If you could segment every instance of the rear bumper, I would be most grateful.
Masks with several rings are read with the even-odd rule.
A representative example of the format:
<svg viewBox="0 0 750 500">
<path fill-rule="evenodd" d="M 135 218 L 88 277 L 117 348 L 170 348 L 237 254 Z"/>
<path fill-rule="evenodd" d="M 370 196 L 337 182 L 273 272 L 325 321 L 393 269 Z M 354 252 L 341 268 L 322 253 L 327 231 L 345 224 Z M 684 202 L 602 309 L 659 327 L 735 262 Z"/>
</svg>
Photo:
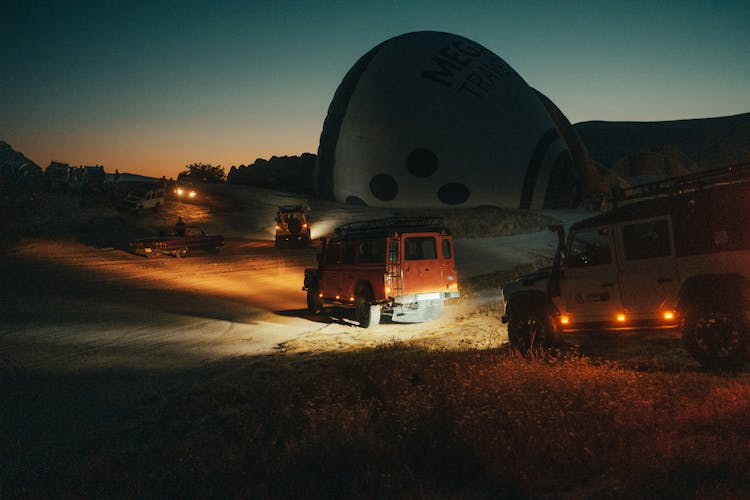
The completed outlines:
<svg viewBox="0 0 750 500">
<path fill-rule="evenodd" d="M 454 291 L 452 292 L 435 292 L 399 295 L 393 298 L 392 301 L 394 305 L 402 305 L 420 302 L 440 300 L 441 301 L 448 299 L 460 297 L 460 291 Z"/>
<path fill-rule="evenodd" d="M 461 292 L 455 291 L 453 292 L 439 292 L 403 295 L 394 298 L 391 304 L 387 307 L 386 311 L 391 314 L 391 320 L 395 322 L 412 323 L 417 323 L 436 319 L 441 314 L 445 299 L 458 298 Z"/>
<path fill-rule="evenodd" d="M 286 242 L 306 242 L 310 241 L 310 236 L 305 233 L 299 233 L 297 234 L 284 234 L 276 235 L 276 240 Z"/>
</svg>

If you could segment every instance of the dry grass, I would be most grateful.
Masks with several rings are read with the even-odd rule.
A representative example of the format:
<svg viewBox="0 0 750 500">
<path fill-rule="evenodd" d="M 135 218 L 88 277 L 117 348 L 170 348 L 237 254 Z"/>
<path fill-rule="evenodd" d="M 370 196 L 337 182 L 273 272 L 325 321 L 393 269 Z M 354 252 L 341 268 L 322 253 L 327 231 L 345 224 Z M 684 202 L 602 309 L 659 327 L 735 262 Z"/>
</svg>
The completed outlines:
<svg viewBox="0 0 750 500">
<path fill-rule="evenodd" d="M 97 452 L 89 454 L 41 491 L 71 492 L 76 495 L 310 497 L 707 497 L 747 497 L 750 493 L 750 380 L 746 374 L 725 375 L 691 371 L 634 370 L 576 355 L 527 360 L 499 350 L 451 352 L 430 351 L 398 344 L 371 350 L 311 357 L 269 357 L 162 401 L 159 413 L 150 423 L 100 439 Z"/>
<path fill-rule="evenodd" d="M 411 216 L 440 217 L 453 237 L 467 239 L 505 236 L 545 230 L 549 225 L 560 223 L 554 217 L 528 210 L 502 208 L 485 206 L 486 207 L 447 209 L 426 209 L 418 211 L 410 210 L 402 215 Z"/>
</svg>

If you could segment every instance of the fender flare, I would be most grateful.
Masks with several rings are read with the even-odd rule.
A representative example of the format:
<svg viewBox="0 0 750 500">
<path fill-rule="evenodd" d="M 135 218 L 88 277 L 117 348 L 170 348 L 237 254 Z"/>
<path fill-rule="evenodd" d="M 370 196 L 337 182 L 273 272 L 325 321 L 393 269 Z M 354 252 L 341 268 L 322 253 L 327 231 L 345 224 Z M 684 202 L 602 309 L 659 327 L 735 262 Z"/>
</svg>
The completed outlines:
<svg viewBox="0 0 750 500">
<path fill-rule="evenodd" d="M 510 314 L 523 307 L 535 306 L 537 307 L 541 306 L 546 313 L 551 317 L 555 314 L 556 309 L 550 297 L 541 291 L 535 290 L 523 290 L 515 293 L 508 298 L 502 320 L 505 324 L 508 322 Z"/>
</svg>

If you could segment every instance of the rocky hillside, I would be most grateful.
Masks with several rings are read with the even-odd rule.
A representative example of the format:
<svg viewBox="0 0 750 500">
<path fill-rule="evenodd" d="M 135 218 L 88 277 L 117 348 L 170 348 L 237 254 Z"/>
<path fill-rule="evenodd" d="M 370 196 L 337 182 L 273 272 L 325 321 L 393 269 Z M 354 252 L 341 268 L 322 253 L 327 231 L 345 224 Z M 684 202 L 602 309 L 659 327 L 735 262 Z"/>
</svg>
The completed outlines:
<svg viewBox="0 0 750 500">
<path fill-rule="evenodd" d="M 26 157 L 21 153 L 14 150 L 7 142 L 0 140 L 0 190 L 11 187 L 28 185 L 36 178 L 42 175 L 42 171 L 41 167 Z"/>
<path fill-rule="evenodd" d="M 658 122 L 616 122 L 594 121 L 577 123 L 574 127 L 586 145 L 593 160 L 599 164 L 614 170 L 621 176 L 652 174 L 677 175 L 686 171 L 702 170 L 750 162 L 750 113 L 724 117 Z"/>
<path fill-rule="evenodd" d="M 308 192 L 313 190 L 313 178 L 315 166 L 316 155 L 309 153 L 304 153 L 300 156 L 287 156 L 279 157 L 273 156 L 270 160 L 258 159 L 252 164 L 248 165 L 232 166 L 227 177 L 227 184 L 241 184 L 299 192 Z"/>
</svg>

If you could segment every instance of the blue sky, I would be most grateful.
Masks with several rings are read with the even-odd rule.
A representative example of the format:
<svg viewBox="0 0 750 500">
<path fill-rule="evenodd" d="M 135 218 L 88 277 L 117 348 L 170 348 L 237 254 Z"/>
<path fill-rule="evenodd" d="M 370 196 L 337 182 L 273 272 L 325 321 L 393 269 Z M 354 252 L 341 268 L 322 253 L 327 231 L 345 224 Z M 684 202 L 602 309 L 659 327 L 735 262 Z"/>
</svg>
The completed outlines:
<svg viewBox="0 0 750 500">
<path fill-rule="evenodd" d="M 653 121 L 721 116 L 750 112 L 750 2 L 621 1 L 617 2 L 458 2 L 454 1 L 328 2 L 197 2 L 31 1 L 9 0 L 0 22 L 0 137 L 44 167 L 53 159 L 74 164 L 104 164 L 106 169 L 173 177 L 188 163 L 201 162 L 229 166 L 250 163 L 259 157 L 316 152 L 323 120 L 336 87 L 353 63 L 370 48 L 393 36 L 412 31 L 435 30 L 456 33 L 480 43 L 507 61 L 530 85 L 550 97 L 573 123 L 590 120 Z"/>
</svg>

